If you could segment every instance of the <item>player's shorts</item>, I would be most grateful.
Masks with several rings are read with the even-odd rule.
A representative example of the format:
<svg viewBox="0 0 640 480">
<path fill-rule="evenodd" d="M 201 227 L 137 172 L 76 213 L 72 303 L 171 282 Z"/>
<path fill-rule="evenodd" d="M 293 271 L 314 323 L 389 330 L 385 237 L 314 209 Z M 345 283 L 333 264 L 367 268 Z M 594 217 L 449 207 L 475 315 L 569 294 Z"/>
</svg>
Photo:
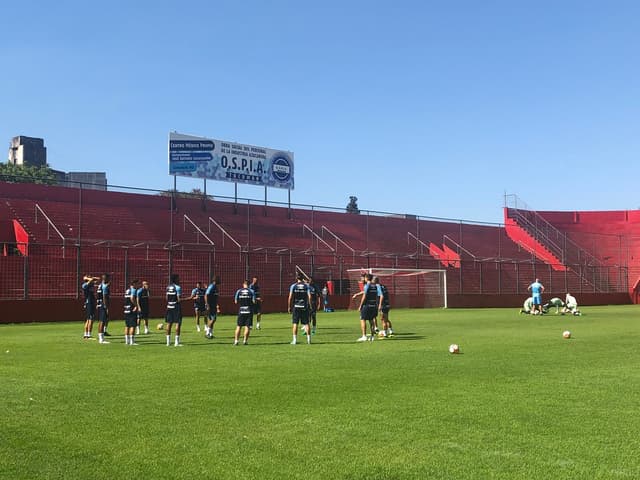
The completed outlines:
<svg viewBox="0 0 640 480">
<path fill-rule="evenodd" d="M 390 311 L 390 306 L 388 305 L 383 305 L 381 310 L 382 314 L 388 315 L 389 311 Z"/>
<path fill-rule="evenodd" d="M 361 314 L 360 316 L 361 320 L 366 320 L 370 321 L 376 318 L 378 314 L 378 308 L 375 306 L 362 305 Z"/>
<path fill-rule="evenodd" d="M 148 319 L 149 317 L 149 308 L 147 305 L 146 307 L 142 307 L 140 311 L 138 313 L 138 318 L 141 319 Z"/>
<path fill-rule="evenodd" d="M 206 311 L 206 307 L 205 303 L 195 303 L 194 306 L 194 310 L 197 312 L 204 312 Z"/>
<path fill-rule="evenodd" d="M 95 304 L 85 304 L 84 309 L 85 307 L 86 319 L 87 320 L 94 320 L 94 319 L 96 315 L 96 308 Z"/>
<path fill-rule="evenodd" d="M 207 314 L 209 320 L 214 321 L 217 319 L 217 308 L 218 307 L 214 306 L 213 307 L 212 306 L 208 312 L 208 316 Z"/>
<path fill-rule="evenodd" d="M 176 323 L 181 326 L 182 320 L 181 309 L 177 308 L 173 308 L 175 309 L 167 309 L 166 318 L 166 322 L 170 324 Z"/>
<path fill-rule="evenodd" d="M 97 309 L 98 319 L 101 322 L 106 323 L 108 320 L 108 312 L 104 307 L 103 309 L 102 307 Z"/>
<path fill-rule="evenodd" d="M 250 313 L 243 314 L 238 314 L 237 321 L 237 326 L 240 327 L 247 327 L 251 328 L 253 324 L 253 315 L 254 314 Z"/>
<path fill-rule="evenodd" d="M 252 307 L 252 310 L 254 314 L 260 314 L 261 312 L 261 302 L 257 301 L 256 302 Z"/>
<path fill-rule="evenodd" d="M 292 314 L 292 324 L 296 324 L 300 323 L 303 325 L 307 325 L 309 322 L 309 310 L 306 308 L 294 308 Z"/>
<path fill-rule="evenodd" d="M 533 295 L 532 297 L 534 306 L 535 305 L 541 305 L 541 295 Z"/>
<path fill-rule="evenodd" d="M 127 328 L 131 328 L 136 327 L 137 323 L 137 314 L 134 312 L 130 313 L 128 313 L 124 315 L 125 325 Z"/>
</svg>

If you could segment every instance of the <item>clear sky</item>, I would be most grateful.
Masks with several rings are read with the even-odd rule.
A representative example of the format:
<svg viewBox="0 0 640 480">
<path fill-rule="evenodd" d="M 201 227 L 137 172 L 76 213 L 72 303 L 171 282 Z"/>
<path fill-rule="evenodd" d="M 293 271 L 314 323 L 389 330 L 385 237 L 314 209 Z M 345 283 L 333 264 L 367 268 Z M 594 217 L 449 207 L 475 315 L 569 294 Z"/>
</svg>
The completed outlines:
<svg viewBox="0 0 640 480">
<path fill-rule="evenodd" d="M 296 181 L 292 202 L 345 207 L 351 194 L 359 197 L 359 208 L 481 221 L 502 221 L 503 192 L 515 193 L 538 210 L 598 210 L 639 208 L 640 151 L 640 1 L 372 1 L 234 1 L 107 1 L 24 1 L 3 3 L 0 54 L 2 60 L 0 142 L 19 134 L 44 137 L 51 166 L 63 170 L 106 170 L 109 183 L 167 189 L 173 184 L 167 173 L 167 137 L 169 130 L 295 151 Z M 208 192 L 233 196 L 233 185 L 209 181 Z M 263 189 L 239 185 L 239 196 L 262 198 Z M 179 190 L 201 187 L 201 182 L 178 178 Z M 269 190 L 270 199 L 286 201 L 286 190 Z"/>
</svg>

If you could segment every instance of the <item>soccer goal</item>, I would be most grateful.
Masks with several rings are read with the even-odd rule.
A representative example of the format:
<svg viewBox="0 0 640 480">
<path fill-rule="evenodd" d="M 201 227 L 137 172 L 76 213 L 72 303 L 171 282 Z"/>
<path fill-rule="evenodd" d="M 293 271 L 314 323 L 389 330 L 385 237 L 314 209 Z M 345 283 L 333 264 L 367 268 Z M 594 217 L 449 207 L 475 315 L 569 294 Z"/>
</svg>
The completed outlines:
<svg viewBox="0 0 640 480">
<path fill-rule="evenodd" d="M 386 286 L 390 294 L 391 308 L 447 308 L 447 282 L 446 269 L 409 269 L 387 268 L 360 268 L 362 269 L 347 269 L 351 296 L 361 291 L 363 287 L 362 279 L 363 275 L 369 273 L 380 279 L 380 283 Z M 357 308 L 357 299 L 351 302 L 351 308 Z"/>
</svg>

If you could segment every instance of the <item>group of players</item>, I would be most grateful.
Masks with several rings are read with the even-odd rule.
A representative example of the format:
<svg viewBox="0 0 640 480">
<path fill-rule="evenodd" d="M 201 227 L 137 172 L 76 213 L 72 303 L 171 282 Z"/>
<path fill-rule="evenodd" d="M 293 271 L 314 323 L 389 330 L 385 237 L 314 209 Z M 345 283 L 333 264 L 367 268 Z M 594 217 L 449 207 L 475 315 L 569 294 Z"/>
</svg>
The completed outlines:
<svg viewBox="0 0 640 480">
<path fill-rule="evenodd" d="M 371 273 L 363 274 L 359 283 L 361 290 L 352 296 L 352 300 L 360 297 L 359 307 L 360 317 L 361 336 L 356 340 L 359 342 L 374 341 L 377 335 L 381 338 L 387 338 L 393 336 L 393 330 L 389 315 L 390 308 L 389 293 L 387 287 L 381 284 L 379 277 L 374 277 Z M 377 319 L 379 313 L 381 316 L 382 330 L 378 329 Z M 367 323 L 369 324 L 370 330 L 370 337 L 367 336 Z"/>
<path fill-rule="evenodd" d="M 166 345 L 171 346 L 171 334 L 174 326 L 174 346 L 181 346 L 180 337 L 182 322 L 182 303 L 193 299 L 197 332 L 201 332 L 200 321 L 203 318 L 205 338 L 214 338 L 214 328 L 220 309 L 218 302 L 219 292 L 218 288 L 219 278 L 215 276 L 205 289 L 202 282 L 198 282 L 189 297 L 183 297 L 179 276 L 173 273 L 166 289 L 166 326 L 160 325 L 166 329 Z M 317 312 L 321 304 L 321 292 L 311 279 L 299 274 L 295 283 L 289 287 L 288 309 L 292 316 L 293 345 L 297 343 L 298 324 L 302 324 L 307 343 L 311 343 L 311 336 L 316 333 L 317 321 Z M 84 275 L 82 286 L 86 317 L 83 339 L 91 339 L 94 320 L 98 319 L 98 340 L 101 345 L 111 343 L 104 338 L 110 335 L 107 330 L 109 319 L 110 297 L 110 278 L 107 273 L 99 277 Z M 143 326 L 145 335 L 149 333 L 149 300 L 150 294 L 148 282 L 133 279 L 124 294 L 125 344 L 136 345 L 134 336 L 140 334 L 140 327 Z M 256 327 L 259 331 L 262 312 L 262 297 L 257 277 L 253 277 L 251 283 L 247 279 L 234 295 L 234 303 L 239 306 L 233 345 L 238 345 L 242 334 L 243 345 L 247 345 L 255 314 Z"/>
<path fill-rule="evenodd" d="M 556 297 L 551 299 L 546 303 L 542 305 L 542 294 L 546 288 L 540 282 L 537 277 L 534 282 L 527 288 L 531 292 L 531 296 L 526 299 L 520 312 L 526 314 L 539 315 L 546 314 L 552 307 L 556 307 L 556 314 L 569 314 L 578 316 L 581 315 L 576 298 L 569 293 L 566 294 L 564 303 L 560 298 Z"/>
</svg>

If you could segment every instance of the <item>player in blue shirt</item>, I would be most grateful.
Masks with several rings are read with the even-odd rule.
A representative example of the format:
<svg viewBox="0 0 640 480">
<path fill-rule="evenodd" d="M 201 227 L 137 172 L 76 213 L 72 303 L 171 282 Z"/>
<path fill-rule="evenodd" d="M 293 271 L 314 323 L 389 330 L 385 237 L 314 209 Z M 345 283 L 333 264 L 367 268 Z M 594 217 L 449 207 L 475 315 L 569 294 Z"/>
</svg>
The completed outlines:
<svg viewBox="0 0 640 480">
<path fill-rule="evenodd" d="M 534 315 L 538 314 L 542 314 L 542 294 L 545 288 L 540 282 L 537 277 L 534 282 L 528 286 L 528 290 L 531 291 L 533 301 L 533 305 L 531 313 Z"/>
<path fill-rule="evenodd" d="M 192 290 L 191 295 L 188 299 L 189 300 L 193 299 L 197 332 L 201 332 L 200 323 L 200 317 L 203 316 L 203 324 L 206 324 L 206 304 L 205 297 L 206 289 L 203 288 L 202 282 L 197 282 L 196 287 Z"/>
<path fill-rule="evenodd" d="M 317 321 L 317 311 L 320 307 L 321 302 L 320 298 L 321 298 L 320 292 L 318 288 L 311 277 L 309 277 L 307 283 L 310 295 L 310 309 L 309 316 L 310 314 L 311 332 L 312 335 L 316 333 Z"/>
<path fill-rule="evenodd" d="M 136 335 L 140 333 L 140 325 L 142 319 L 144 322 L 144 333 L 147 334 L 149 333 L 148 323 L 149 313 L 149 298 L 150 296 L 149 285 L 147 281 L 142 281 L 142 287 L 137 290 L 136 294 L 139 308 L 138 313 L 137 325 L 136 330 Z"/>
<path fill-rule="evenodd" d="M 262 300 L 260 287 L 258 283 L 258 277 L 254 276 L 251 283 L 249 287 L 254 293 L 256 301 L 253 307 L 253 312 L 256 317 L 256 329 L 259 330 L 261 329 L 260 323 L 262 314 L 261 311 Z"/>
<path fill-rule="evenodd" d="M 309 325 L 309 314 L 311 302 L 311 297 L 308 286 L 304 281 L 304 278 L 301 274 L 296 277 L 296 282 L 290 286 L 288 300 L 288 312 L 292 314 L 292 334 L 293 338 L 291 344 L 293 345 L 297 344 L 297 338 L 298 324 L 301 323 L 305 332 L 308 344 L 312 343 Z"/>
<path fill-rule="evenodd" d="M 210 339 L 214 337 L 214 325 L 217 319 L 217 315 L 219 311 L 218 299 L 219 295 L 218 286 L 220 277 L 214 276 L 211 283 L 208 286 L 205 292 L 205 306 L 208 313 L 208 321 L 206 327 L 205 336 Z"/>
<path fill-rule="evenodd" d="M 179 275 L 173 273 L 170 278 L 170 283 L 166 289 L 167 310 L 166 315 L 166 345 L 171 346 L 171 330 L 174 323 L 176 325 L 175 334 L 175 347 L 182 346 L 180 342 L 180 333 L 182 320 L 181 305 L 181 288 L 179 284 Z"/>
<path fill-rule="evenodd" d="M 130 287 L 126 289 L 124 296 L 124 309 L 125 331 L 125 343 L 128 345 L 137 345 L 135 342 L 135 331 L 138 320 L 138 312 L 139 308 L 138 303 L 137 291 L 139 287 L 139 280 L 136 279 L 131 282 Z"/>
<path fill-rule="evenodd" d="M 381 313 L 382 329 L 379 333 L 381 337 L 385 338 L 393 336 L 393 331 L 391 322 L 389 318 L 390 304 L 389 298 L 389 294 L 388 290 L 386 286 L 380 283 L 379 277 L 374 277 L 373 282 L 374 284 L 379 285 L 381 292 L 382 297 L 380 305 L 381 305 L 380 312 Z"/>
<path fill-rule="evenodd" d="M 93 324 L 96 314 L 96 308 L 95 285 L 100 280 L 99 277 L 95 277 L 88 275 L 84 275 L 81 287 L 83 291 L 85 315 L 84 333 L 83 338 L 87 340 L 91 338 Z"/>
<path fill-rule="evenodd" d="M 243 344 L 247 345 L 250 332 L 252 326 L 253 314 L 253 308 L 256 302 L 255 294 L 253 290 L 249 288 L 249 282 L 245 280 L 242 287 L 236 291 L 234 298 L 234 303 L 240 306 L 239 308 L 236 327 L 234 337 L 234 346 L 238 345 L 239 337 L 241 329 L 244 328 L 243 340 Z"/>
<path fill-rule="evenodd" d="M 375 338 L 375 322 L 379 309 L 381 309 L 382 296 L 382 292 L 379 285 L 377 285 L 372 282 L 372 275 L 367 273 L 365 276 L 365 282 L 361 296 L 360 307 L 360 311 L 361 337 L 356 341 L 363 342 L 368 340 L 373 341 Z M 368 321 L 370 325 L 371 335 L 368 339 L 367 337 L 366 332 L 366 324 Z"/>
<path fill-rule="evenodd" d="M 111 336 L 107 331 L 109 320 L 110 296 L 110 274 L 106 273 L 102 275 L 101 283 L 99 288 L 101 292 L 102 296 L 102 311 L 97 312 L 102 315 L 99 318 L 99 330 L 100 328 L 100 323 L 102 324 L 101 331 L 104 336 Z"/>
</svg>

